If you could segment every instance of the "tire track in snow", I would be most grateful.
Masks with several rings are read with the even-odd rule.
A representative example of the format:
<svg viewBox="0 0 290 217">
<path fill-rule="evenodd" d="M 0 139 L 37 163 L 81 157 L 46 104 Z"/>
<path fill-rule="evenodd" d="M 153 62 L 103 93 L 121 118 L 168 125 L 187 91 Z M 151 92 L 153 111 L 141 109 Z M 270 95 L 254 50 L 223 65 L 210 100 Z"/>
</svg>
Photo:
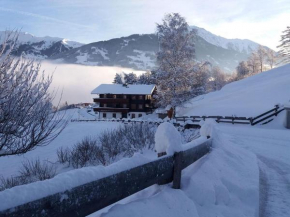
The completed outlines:
<svg viewBox="0 0 290 217">
<path fill-rule="evenodd" d="M 287 177 L 287 171 L 290 171 L 289 166 L 280 162 L 270 159 L 260 155 L 257 156 L 259 160 L 260 172 L 260 217 L 290 217 L 290 212 L 289 208 L 290 206 L 290 181 Z"/>
</svg>

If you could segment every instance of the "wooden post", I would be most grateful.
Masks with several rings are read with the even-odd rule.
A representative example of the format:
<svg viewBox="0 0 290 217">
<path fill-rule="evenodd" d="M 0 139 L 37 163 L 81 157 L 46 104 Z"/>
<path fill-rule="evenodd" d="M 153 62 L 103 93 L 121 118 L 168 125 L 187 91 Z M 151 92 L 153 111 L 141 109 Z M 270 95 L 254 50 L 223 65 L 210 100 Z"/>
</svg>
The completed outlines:
<svg viewBox="0 0 290 217">
<path fill-rule="evenodd" d="M 285 127 L 288 129 L 290 129 L 290 103 L 289 105 L 287 104 L 284 106 L 286 113 Z"/>
<path fill-rule="evenodd" d="M 173 175 L 173 184 L 172 188 L 175 189 L 180 189 L 181 185 L 181 180 L 182 164 L 182 152 L 176 152 L 174 155 L 174 166 L 173 170 L 174 168 Z"/>
</svg>

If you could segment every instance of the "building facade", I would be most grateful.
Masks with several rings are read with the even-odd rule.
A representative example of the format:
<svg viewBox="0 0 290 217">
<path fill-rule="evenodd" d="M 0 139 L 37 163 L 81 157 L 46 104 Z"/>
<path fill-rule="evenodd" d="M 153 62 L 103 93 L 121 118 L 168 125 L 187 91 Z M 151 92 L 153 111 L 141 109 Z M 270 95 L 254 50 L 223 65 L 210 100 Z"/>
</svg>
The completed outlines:
<svg viewBox="0 0 290 217">
<path fill-rule="evenodd" d="M 154 105 L 153 94 L 155 93 L 156 89 L 155 85 L 133 85 L 111 84 L 102 84 L 94 89 L 91 93 L 96 96 L 93 99 L 96 105 L 93 110 L 98 114 L 98 118 L 109 118 L 107 119 L 116 118 L 128 118 L 130 119 L 135 118 L 139 118 L 147 114 L 153 113 Z"/>
</svg>

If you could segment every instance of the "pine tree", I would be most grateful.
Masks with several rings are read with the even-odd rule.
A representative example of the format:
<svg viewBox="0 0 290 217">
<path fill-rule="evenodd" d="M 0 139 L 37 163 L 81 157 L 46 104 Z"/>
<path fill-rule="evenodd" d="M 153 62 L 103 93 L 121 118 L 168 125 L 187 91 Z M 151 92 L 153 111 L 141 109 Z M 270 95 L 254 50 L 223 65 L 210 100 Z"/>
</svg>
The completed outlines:
<svg viewBox="0 0 290 217">
<path fill-rule="evenodd" d="M 190 31 L 187 23 L 184 18 L 177 13 L 167 14 L 163 20 L 162 24 L 157 24 L 157 33 L 161 50 L 157 54 L 157 61 L 159 68 L 157 78 L 158 88 L 157 86 L 158 94 L 158 103 L 162 106 L 171 105 L 175 112 L 175 107 L 179 105 L 190 97 L 192 97 L 192 76 L 194 72 L 193 69 L 195 54 L 195 42 L 196 32 L 193 30 Z"/>
<path fill-rule="evenodd" d="M 123 84 L 123 79 L 122 74 L 116 73 L 116 75 L 115 75 L 113 83 L 116 84 Z"/>
<path fill-rule="evenodd" d="M 137 75 L 134 73 L 133 72 L 126 74 L 125 72 L 124 75 L 124 80 L 126 84 L 136 84 L 137 82 Z"/>
<path fill-rule="evenodd" d="M 288 63 L 290 63 L 290 26 L 287 26 L 286 30 L 284 30 L 282 35 L 281 36 L 281 41 L 280 39 L 281 44 L 276 48 L 279 48 L 279 52 L 278 53 L 281 59 L 281 62 Z"/>
<path fill-rule="evenodd" d="M 153 73 L 149 71 L 148 71 L 144 73 L 139 76 L 138 79 L 137 83 L 140 84 L 145 84 L 147 85 L 152 84 L 156 84 L 156 80 L 154 76 L 155 76 L 154 71 Z"/>
</svg>

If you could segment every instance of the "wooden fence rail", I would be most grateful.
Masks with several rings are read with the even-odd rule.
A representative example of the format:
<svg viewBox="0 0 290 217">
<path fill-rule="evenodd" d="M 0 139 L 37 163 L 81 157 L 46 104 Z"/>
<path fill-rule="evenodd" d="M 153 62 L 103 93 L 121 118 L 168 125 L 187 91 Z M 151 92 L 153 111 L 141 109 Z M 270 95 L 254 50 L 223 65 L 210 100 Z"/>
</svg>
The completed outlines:
<svg viewBox="0 0 290 217">
<path fill-rule="evenodd" d="M 155 184 L 165 184 L 173 181 L 173 188 L 180 188 L 180 182 L 181 170 L 198 160 L 210 151 L 211 143 L 210 139 L 203 143 L 187 150 L 176 153 L 172 156 L 165 156 L 157 160 L 116 174 L 88 183 L 63 192 L 57 193 L 35 201 L 31 202 L 6 210 L 0 212 L 0 217 L 15 217 L 50 216 L 72 217 L 79 216 L 86 216 L 118 201 L 146 188 Z"/>
<path fill-rule="evenodd" d="M 174 126 L 179 126 L 187 121 L 192 121 L 190 122 L 196 123 L 200 122 L 202 120 L 211 119 L 215 119 L 217 123 L 241 124 L 249 124 L 253 126 L 259 123 L 264 122 L 261 124 L 265 124 L 271 121 L 272 120 L 267 120 L 270 118 L 277 115 L 285 109 L 276 104 L 274 108 L 254 117 L 248 117 L 226 116 L 184 116 L 176 117 L 173 122 Z M 127 123 L 145 123 L 154 124 L 158 125 L 166 121 L 143 120 L 123 119 L 106 119 L 84 120 L 80 120 L 74 119 L 76 120 L 71 120 L 72 122 L 76 121 L 77 122 L 82 122 L 103 121 L 118 122 Z"/>
</svg>

